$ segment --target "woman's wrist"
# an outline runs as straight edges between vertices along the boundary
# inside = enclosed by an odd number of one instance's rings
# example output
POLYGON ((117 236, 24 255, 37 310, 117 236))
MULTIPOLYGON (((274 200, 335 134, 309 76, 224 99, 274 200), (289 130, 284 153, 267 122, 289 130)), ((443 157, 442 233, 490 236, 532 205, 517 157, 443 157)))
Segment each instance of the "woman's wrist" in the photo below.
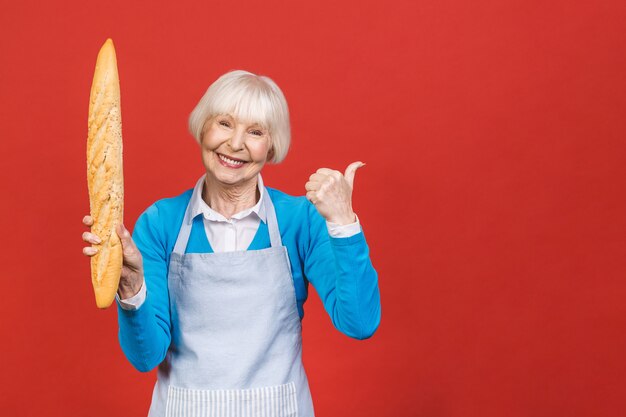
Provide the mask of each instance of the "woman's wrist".
POLYGON ((342 226, 355 223, 357 220, 356 215, 355 213, 351 211, 350 213, 347 213, 341 216, 339 216, 327 219, 328 222, 337 225, 342 226))
POLYGON ((140 274, 141 279, 137 279, 130 282, 125 281, 120 279, 118 290, 118 294, 121 300, 129 299, 134 296, 139 292, 142 287, 143 281, 143 274, 140 274))

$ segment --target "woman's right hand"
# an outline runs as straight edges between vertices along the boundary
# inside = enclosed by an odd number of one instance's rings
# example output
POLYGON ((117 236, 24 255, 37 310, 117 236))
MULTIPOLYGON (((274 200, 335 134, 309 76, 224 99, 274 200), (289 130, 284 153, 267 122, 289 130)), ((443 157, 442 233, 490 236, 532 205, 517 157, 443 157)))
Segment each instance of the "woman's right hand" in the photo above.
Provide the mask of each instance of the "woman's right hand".
MULTIPOLYGON (((137 294, 141 288, 143 281, 143 264, 141 254, 131 237, 130 233, 123 225, 119 225, 116 230, 122 244, 123 254, 123 264, 119 284, 118 293, 121 299, 127 299, 137 294)), ((99 245, 102 241, 99 237, 89 231, 83 233, 82 237, 85 242, 95 245, 99 245)), ((83 248, 83 254, 89 257, 94 256, 98 251, 97 247, 90 246, 83 248)), ((93 218, 88 215, 83 218, 83 224, 89 228, 93 225, 93 218)))

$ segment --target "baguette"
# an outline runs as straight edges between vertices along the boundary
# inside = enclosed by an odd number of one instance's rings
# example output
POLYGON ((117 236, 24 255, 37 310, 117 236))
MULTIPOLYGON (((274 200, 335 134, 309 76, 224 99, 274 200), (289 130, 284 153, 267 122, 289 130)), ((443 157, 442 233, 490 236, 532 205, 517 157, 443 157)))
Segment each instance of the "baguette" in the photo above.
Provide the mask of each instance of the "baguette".
POLYGON ((87 161, 87 173, 90 203, 90 214, 94 221, 91 231, 101 239, 102 243, 96 246, 98 250, 97 254, 91 257, 91 277, 98 308, 108 308, 112 303, 118 288, 121 273, 123 257, 121 242, 115 230, 118 225, 123 223, 123 176, 122 153, 122 129, 119 81, 115 50, 111 39, 107 39, 98 54, 90 95, 88 122, 87 161))

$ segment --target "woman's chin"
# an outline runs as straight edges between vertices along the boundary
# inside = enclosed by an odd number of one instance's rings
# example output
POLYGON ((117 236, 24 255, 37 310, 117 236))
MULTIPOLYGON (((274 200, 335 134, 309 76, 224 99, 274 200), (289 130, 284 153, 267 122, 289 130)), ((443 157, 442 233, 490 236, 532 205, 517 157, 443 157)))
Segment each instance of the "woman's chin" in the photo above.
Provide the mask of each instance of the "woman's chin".
POLYGON ((223 167, 219 167, 215 170, 208 171, 209 176, 215 180, 222 185, 227 186, 237 186, 245 184, 255 179, 257 174, 251 174, 240 169, 231 169, 223 167))

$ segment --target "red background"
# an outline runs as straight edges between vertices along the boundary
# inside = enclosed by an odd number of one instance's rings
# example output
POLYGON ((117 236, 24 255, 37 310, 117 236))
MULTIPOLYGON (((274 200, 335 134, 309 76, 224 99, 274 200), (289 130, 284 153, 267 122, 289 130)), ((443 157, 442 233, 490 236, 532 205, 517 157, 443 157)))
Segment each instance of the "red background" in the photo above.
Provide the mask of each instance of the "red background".
POLYGON ((169 2, 3 1, 0 16, 0 115, 2 143, 1 275, 0 332, 1 337, 0 408, 2 416, 143 416, 147 412, 155 375, 135 372, 118 347, 115 309, 96 310, 87 261, 81 254, 82 216, 88 212, 85 157, 89 92, 97 52, 107 36, 113 38, 117 50, 123 101, 126 223, 131 228, 139 214, 153 201, 189 189, 203 170, 196 144, 186 131, 186 118, 209 84, 225 71, 240 68, 271 76, 285 92, 292 113, 293 147, 285 163, 264 169, 266 184, 299 195, 310 173, 323 166, 341 169, 359 158, 368 165, 357 173, 354 198, 380 278, 383 312, 381 328, 370 341, 353 341, 335 331, 314 292, 305 307, 305 359, 318 416, 619 416, 626 407, 625 196, 626 7, 624 1, 358 1, 169 2))

